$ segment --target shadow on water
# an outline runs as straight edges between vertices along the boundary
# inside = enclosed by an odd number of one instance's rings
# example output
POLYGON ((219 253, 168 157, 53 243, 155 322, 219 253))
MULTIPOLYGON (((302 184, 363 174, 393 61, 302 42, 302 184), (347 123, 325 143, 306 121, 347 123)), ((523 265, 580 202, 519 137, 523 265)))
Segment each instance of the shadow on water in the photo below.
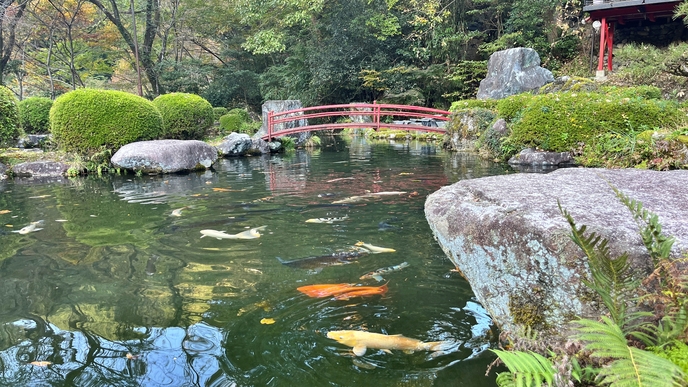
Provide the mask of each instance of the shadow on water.
POLYGON ((510 168, 481 160, 470 154, 447 154, 430 144, 373 142, 358 140, 328 144, 321 149, 276 156, 220 160, 214 171, 177 175, 134 177, 130 175, 50 181, 31 185, 10 181, 0 185, 0 385, 103 386, 256 386, 326 385, 427 386, 494 386, 494 376, 484 377, 486 367, 494 358, 489 351, 497 335, 488 314, 475 300, 470 287, 453 269, 433 238, 422 213, 426 195, 457 180, 509 173, 510 168), (349 329, 407 336, 425 341, 451 340, 447 353, 368 350, 364 356, 354 356, 351 349, 325 337, 328 331, 349 329), (389 289, 386 294, 340 300, 331 297, 310 298, 295 288, 318 283, 349 283, 375 287, 387 282, 389 289), (277 259, 294 260, 351 251, 357 242, 396 249, 394 253, 369 254, 315 270, 284 265, 277 259), (209 229, 234 234, 265 225, 259 238, 244 240, 201 238, 200 231, 209 229), (407 262, 403 269, 383 274, 381 279, 359 279, 364 273, 407 262), (41 219, 42 230, 21 234, 12 232, 41 219), (306 223, 310 218, 342 218, 334 223, 306 223), (357 197, 342 205, 334 202, 357 197))

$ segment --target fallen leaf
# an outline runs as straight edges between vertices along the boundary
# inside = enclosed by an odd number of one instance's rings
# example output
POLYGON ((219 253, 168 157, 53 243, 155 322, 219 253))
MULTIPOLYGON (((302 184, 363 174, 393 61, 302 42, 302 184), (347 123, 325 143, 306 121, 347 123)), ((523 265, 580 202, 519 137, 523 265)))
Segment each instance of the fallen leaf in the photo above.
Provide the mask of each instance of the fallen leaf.
POLYGON ((134 360, 138 358, 139 357, 138 355, 134 355, 130 353, 127 353, 126 356, 126 358, 130 360, 134 360))
POLYGON ((9 224, 7 224, 4 226, 11 228, 13 228, 13 225, 9 224))
POLYGON ((52 362, 48 361, 32 361, 34 362, 30 362, 29 364, 42 367, 45 367, 52 364, 52 362))
POLYGON ((9 213, 12 211, 10 210, 0 210, 0 215, 9 213))
POLYGON ((266 325, 270 325, 275 323, 275 320, 271 318, 265 318, 261 319, 260 323, 266 325))
POLYGON ((222 188, 216 187, 211 189, 214 191, 217 192, 231 192, 233 191, 229 188, 222 188))

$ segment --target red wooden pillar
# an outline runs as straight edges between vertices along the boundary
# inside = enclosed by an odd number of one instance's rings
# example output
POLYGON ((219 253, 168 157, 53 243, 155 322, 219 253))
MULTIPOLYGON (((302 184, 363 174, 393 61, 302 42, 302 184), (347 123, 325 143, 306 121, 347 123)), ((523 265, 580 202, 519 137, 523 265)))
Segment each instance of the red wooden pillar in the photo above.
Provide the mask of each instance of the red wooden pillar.
POLYGON ((601 20, 600 37, 600 45, 599 52, 598 65, 597 69, 598 73, 604 75, 604 57, 606 51, 607 57, 607 70, 612 72, 612 58, 613 42, 614 26, 613 22, 607 22, 606 18, 603 17, 601 20))

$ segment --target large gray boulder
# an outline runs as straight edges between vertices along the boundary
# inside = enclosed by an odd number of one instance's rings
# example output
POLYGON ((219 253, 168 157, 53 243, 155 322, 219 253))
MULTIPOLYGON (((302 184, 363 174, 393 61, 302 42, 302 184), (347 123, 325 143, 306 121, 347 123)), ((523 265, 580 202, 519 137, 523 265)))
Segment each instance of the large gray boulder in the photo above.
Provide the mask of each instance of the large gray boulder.
POLYGON ((545 166, 566 166, 575 164, 574 159, 570 152, 557 152, 541 151, 531 148, 527 148, 511 158, 508 162, 511 165, 522 165, 545 166))
POLYGON ((52 161, 36 161, 34 162, 28 162, 17 164, 12 167, 12 175, 18 177, 56 177, 65 176, 71 165, 65 163, 52 161))
MULTIPOLYGON (((300 100, 267 100, 262 106, 262 125, 258 132, 252 136, 254 140, 268 134, 267 126, 268 124, 268 112, 283 112, 285 111, 299 109, 303 107, 300 100)), ((296 119, 285 123, 276 124, 274 130, 276 131, 295 128, 308 125, 308 119, 296 119)), ((302 132, 289 135, 287 136, 294 138, 295 144, 297 146, 304 144, 310 137, 310 132, 302 132)), ((294 115, 296 116, 303 115, 301 113, 294 115)))
POLYGON ((7 172, 8 168, 2 163, 0 163, 0 180, 8 179, 7 178, 7 172))
POLYGON ((111 163, 116 167, 144 173, 172 173, 210 168, 218 158, 218 154, 216 148, 201 141, 193 140, 154 140, 130 143, 120 148, 111 159, 111 163))
POLYGON ((251 148, 253 144, 251 137, 247 134, 234 132, 223 138, 222 143, 216 146, 220 155, 220 156, 227 157, 243 156, 247 154, 251 148))
POLYGON ((550 70, 540 67, 540 57, 535 50, 528 48, 513 48, 496 52, 490 56, 488 63, 488 73, 486 78, 481 81, 477 95, 477 99, 501 99, 513 95, 538 89, 548 83, 555 80, 550 70))
POLYGON ((578 316, 594 318, 601 313, 593 296, 581 281, 588 276, 587 258, 570 239, 570 228, 558 207, 558 203, 572 215, 578 225, 582 225, 608 239, 613 257, 628 251, 633 269, 648 274, 652 264, 638 234, 638 227, 629 211, 617 198, 610 185, 615 186, 627 196, 643 203, 644 207, 657 214, 666 234, 677 238, 671 254, 677 258, 688 249, 688 205, 688 171, 661 172, 635 169, 619 170, 568 168, 545 174, 517 174, 465 180, 439 190, 428 197, 425 206, 426 217, 437 241, 452 262, 468 281, 478 299, 502 329, 516 335, 526 326, 548 333, 548 337, 565 336, 571 321, 578 316))

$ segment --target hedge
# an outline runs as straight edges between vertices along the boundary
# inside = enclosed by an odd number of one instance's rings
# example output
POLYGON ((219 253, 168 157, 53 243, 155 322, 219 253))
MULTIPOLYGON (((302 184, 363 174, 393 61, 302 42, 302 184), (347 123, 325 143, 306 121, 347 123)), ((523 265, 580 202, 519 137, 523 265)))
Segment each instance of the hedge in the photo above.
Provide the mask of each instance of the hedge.
POLYGON ((4 86, 0 86, 0 146, 14 146, 21 133, 18 123, 19 119, 18 114, 17 100, 12 91, 4 86))
POLYGON ((19 115, 19 123, 26 134, 48 133, 50 129, 49 115, 53 102, 50 98, 42 97, 30 97, 23 100, 18 103, 19 115))
POLYGON ((228 109, 224 107, 213 107, 214 117, 215 121, 219 121, 220 117, 228 113, 228 109))
POLYGON ((54 140, 60 149, 85 154, 99 151, 104 147, 114 152, 122 146, 132 142, 158 138, 162 132, 162 118, 159 112, 151 102, 141 97, 125 92, 109 90, 85 89, 78 89, 62 95, 55 100, 50 111, 51 132, 54 140))
POLYGON ((204 138, 207 132, 212 126, 214 122, 214 113, 212 105, 206 100, 198 95, 185 93, 172 93, 159 96, 153 100, 153 104, 158 108, 163 118, 163 133, 164 138, 188 140, 200 140, 204 138))

